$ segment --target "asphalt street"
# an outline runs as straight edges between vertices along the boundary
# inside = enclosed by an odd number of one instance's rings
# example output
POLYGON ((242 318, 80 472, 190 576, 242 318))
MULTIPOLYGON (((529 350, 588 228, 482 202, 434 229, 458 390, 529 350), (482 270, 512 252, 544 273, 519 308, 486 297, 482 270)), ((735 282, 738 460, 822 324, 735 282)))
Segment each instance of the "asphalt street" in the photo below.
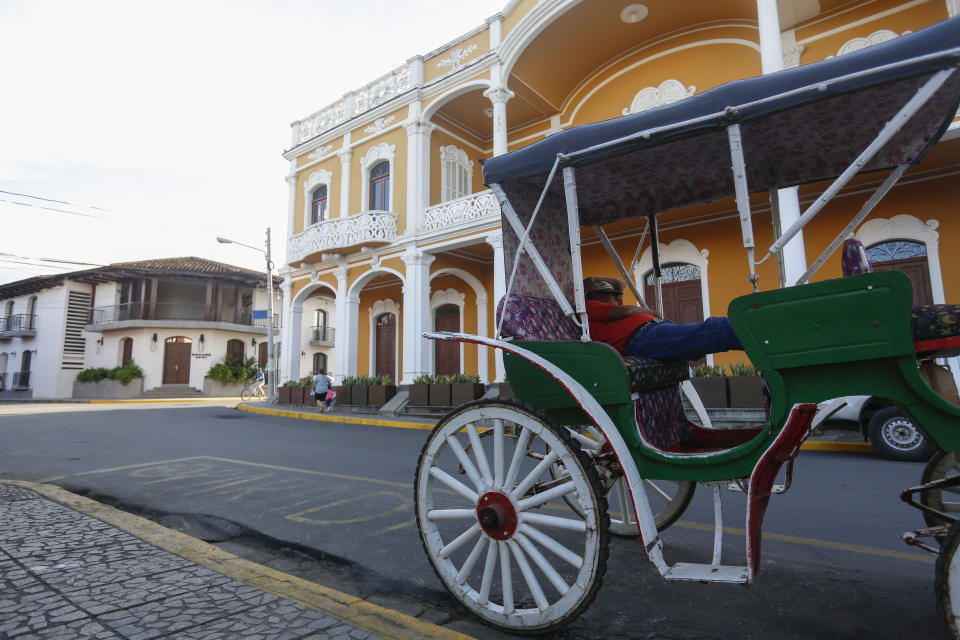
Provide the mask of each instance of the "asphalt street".
MULTIPOLYGON (((446 594, 422 550, 413 516, 413 475, 427 431, 297 420, 250 414, 206 403, 201 405, 0 405, 0 478, 50 482, 213 539, 230 537, 230 527, 290 543, 353 568, 352 584, 364 595, 377 594, 397 606, 481 639, 509 637, 479 625, 446 594)), ((899 501, 899 491, 918 482, 923 464, 891 462, 868 455, 804 452, 798 458, 792 490, 773 498, 765 520, 761 574, 752 587, 665 582, 647 562, 637 540, 614 538, 603 588, 588 612, 557 638, 860 638, 945 637, 935 614, 933 557, 901 543, 900 533, 923 525, 919 514, 899 501)), ((664 534, 667 559, 709 561, 712 537, 712 508, 707 491, 700 491, 682 519, 664 534)), ((743 495, 727 494, 725 562, 743 562, 743 495)), ((305 556, 291 566, 322 582, 324 571, 311 571, 311 558, 305 556)))

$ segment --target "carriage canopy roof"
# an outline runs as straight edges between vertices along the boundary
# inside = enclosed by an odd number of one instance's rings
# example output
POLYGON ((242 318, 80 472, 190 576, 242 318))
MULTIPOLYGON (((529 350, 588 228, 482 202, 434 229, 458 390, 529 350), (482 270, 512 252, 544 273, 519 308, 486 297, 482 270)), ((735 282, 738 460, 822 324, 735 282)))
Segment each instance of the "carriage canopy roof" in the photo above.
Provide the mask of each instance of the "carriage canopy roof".
MULTIPOLYGON (((559 154, 559 167, 575 166, 581 224, 601 224, 622 218, 645 216, 685 206, 710 202, 735 195, 727 127, 738 122, 741 127, 749 190, 756 192, 834 178, 847 168, 924 82, 940 70, 956 66, 960 60, 960 16, 894 40, 831 59, 763 76, 726 83, 703 93, 657 109, 566 130, 530 146, 485 161, 483 168, 485 185, 499 184, 518 210, 538 197, 559 154)), ((960 74, 954 72, 917 114, 861 170, 867 172, 918 162, 954 119, 960 95, 960 74)), ((563 198, 562 179, 553 179, 548 199, 563 198)))

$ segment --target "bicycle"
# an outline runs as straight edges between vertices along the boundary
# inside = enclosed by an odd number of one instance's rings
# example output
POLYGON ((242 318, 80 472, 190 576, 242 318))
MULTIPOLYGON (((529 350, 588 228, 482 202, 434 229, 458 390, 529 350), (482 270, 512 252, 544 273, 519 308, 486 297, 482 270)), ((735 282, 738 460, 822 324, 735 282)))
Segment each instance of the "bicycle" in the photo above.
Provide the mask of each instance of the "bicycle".
POLYGON ((264 399, 265 395, 263 384, 252 378, 246 382, 240 394, 241 400, 245 402, 250 400, 251 398, 264 399))

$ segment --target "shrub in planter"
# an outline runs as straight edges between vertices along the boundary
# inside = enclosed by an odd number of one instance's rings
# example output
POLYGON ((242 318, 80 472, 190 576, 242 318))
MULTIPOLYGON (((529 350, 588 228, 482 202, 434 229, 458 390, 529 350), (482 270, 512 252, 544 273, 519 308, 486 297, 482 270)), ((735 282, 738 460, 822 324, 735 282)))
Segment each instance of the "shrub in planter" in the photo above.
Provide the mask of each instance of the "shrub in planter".
POLYGON ((429 406, 451 406, 452 402, 452 383, 455 378, 454 376, 438 376, 433 383, 429 384, 429 406))
POLYGON ((408 406, 429 406, 429 385, 434 382, 433 376, 427 375, 422 375, 415 378, 409 388, 408 406))
POLYGON ((764 408, 763 380, 758 371, 750 365, 738 361, 730 366, 732 376, 728 378, 729 394, 729 407, 734 408, 764 408))
POLYGON ((379 406, 386 404, 397 392, 397 387, 392 382, 392 378, 388 375, 375 376, 373 384, 370 385, 368 393, 368 401, 370 405, 379 406))
POLYGON ((451 391, 451 401, 454 406, 460 405, 482 397, 486 387, 480 381, 479 376, 471 374, 459 374, 452 384, 451 391))
POLYGON ((233 385, 242 384, 251 378, 255 376, 257 369, 256 360, 252 357, 247 358, 244 362, 235 357, 228 362, 226 358, 220 363, 213 365, 207 373, 205 377, 210 378, 224 385, 233 385))
POLYGON ((356 378, 356 383, 350 387, 350 404, 363 406, 369 404, 369 388, 373 381, 373 377, 366 375, 361 375, 356 378))
POLYGON ((727 408, 727 380, 724 366, 697 365, 693 367, 691 381, 705 407, 714 408, 727 408))
POLYGON ((285 381, 278 389, 278 402, 282 404, 293 404, 292 400, 293 396, 293 390, 300 387, 298 381, 285 381))
POLYGON ((76 380, 80 382, 99 382, 105 379, 115 380, 125 386, 135 379, 142 379, 144 376, 142 369, 132 361, 126 364, 112 369, 100 368, 91 368, 80 371, 77 375, 76 380))
POLYGON ((353 404, 352 399, 352 388, 357 385, 357 378, 352 376, 347 376, 342 379, 340 387, 341 385, 342 388, 338 390, 338 403, 341 404, 349 405, 353 404))

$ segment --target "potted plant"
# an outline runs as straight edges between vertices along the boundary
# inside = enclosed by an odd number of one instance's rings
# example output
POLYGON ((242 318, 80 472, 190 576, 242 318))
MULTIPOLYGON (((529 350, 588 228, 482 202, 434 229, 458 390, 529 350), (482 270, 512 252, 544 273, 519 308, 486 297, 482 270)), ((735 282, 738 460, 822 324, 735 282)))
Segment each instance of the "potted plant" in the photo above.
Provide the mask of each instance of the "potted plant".
POLYGON ((353 405, 352 394, 353 387, 357 385, 357 378, 352 376, 347 376, 342 379, 340 386, 341 388, 338 392, 338 401, 340 404, 353 405))
POLYGON ((294 404, 307 405, 315 404, 314 396, 310 394, 313 391, 314 383, 312 376, 303 376, 298 382, 299 392, 296 396, 294 404))
POLYGON ((454 376, 437 376, 434 382, 429 385, 429 406, 451 406, 451 389, 454 376))
POLYGON ((429 405, 429 385, 434 382, 433 376, 425 374, 415 378, 409 388, 408 406, 422 407, 429 405))
POLYGON ((257 369, 255 358, 250 357, 245 360, 239 357, 229 358, 224 357, 223 361, 211 367, 204 378, 203 392, 207 395, 214 396, 239 396, 242 390, 243 384, 249 379, 255 376, 257 369))
POLYGON ((753 366, 742 362, 738 362, 730 365, 731 376, 728 380, 729 392, 729 407, 734 408, 759 408, 764 407, 763 380, 759 373, 753 366))
POLYGON ((299 386, 297 381, 285 381, 278 389, 278 402, 281 404, 292 404, 293 387, 299 386))
POLYGON ((451 388, 451 401, 452 405, 457 406, 482 397, 486 387, 481 383, 478 375, 470 374, 460 374, 456 376, 451 388))
POLYGON ((373 382, 374 378, 367 375, 361 375, 356 378, 356 383, 351 386, 350 396, 352 405, 369 405, 369 390, 370 386, 373 382))
POLYGON ((713 366, 704 364, 693 367, 691 381, 705 407, 714 408, 725 408, 727 404, 727 380, 724 366, 713 366))
POLYGON ((370 405, 381 406, 391 399, 397 392, 397 387, 392 382, 391 376, 387 375, 378 375, 373 379, 373 383, 370 385, 368 393, 368 401, 370 405))

